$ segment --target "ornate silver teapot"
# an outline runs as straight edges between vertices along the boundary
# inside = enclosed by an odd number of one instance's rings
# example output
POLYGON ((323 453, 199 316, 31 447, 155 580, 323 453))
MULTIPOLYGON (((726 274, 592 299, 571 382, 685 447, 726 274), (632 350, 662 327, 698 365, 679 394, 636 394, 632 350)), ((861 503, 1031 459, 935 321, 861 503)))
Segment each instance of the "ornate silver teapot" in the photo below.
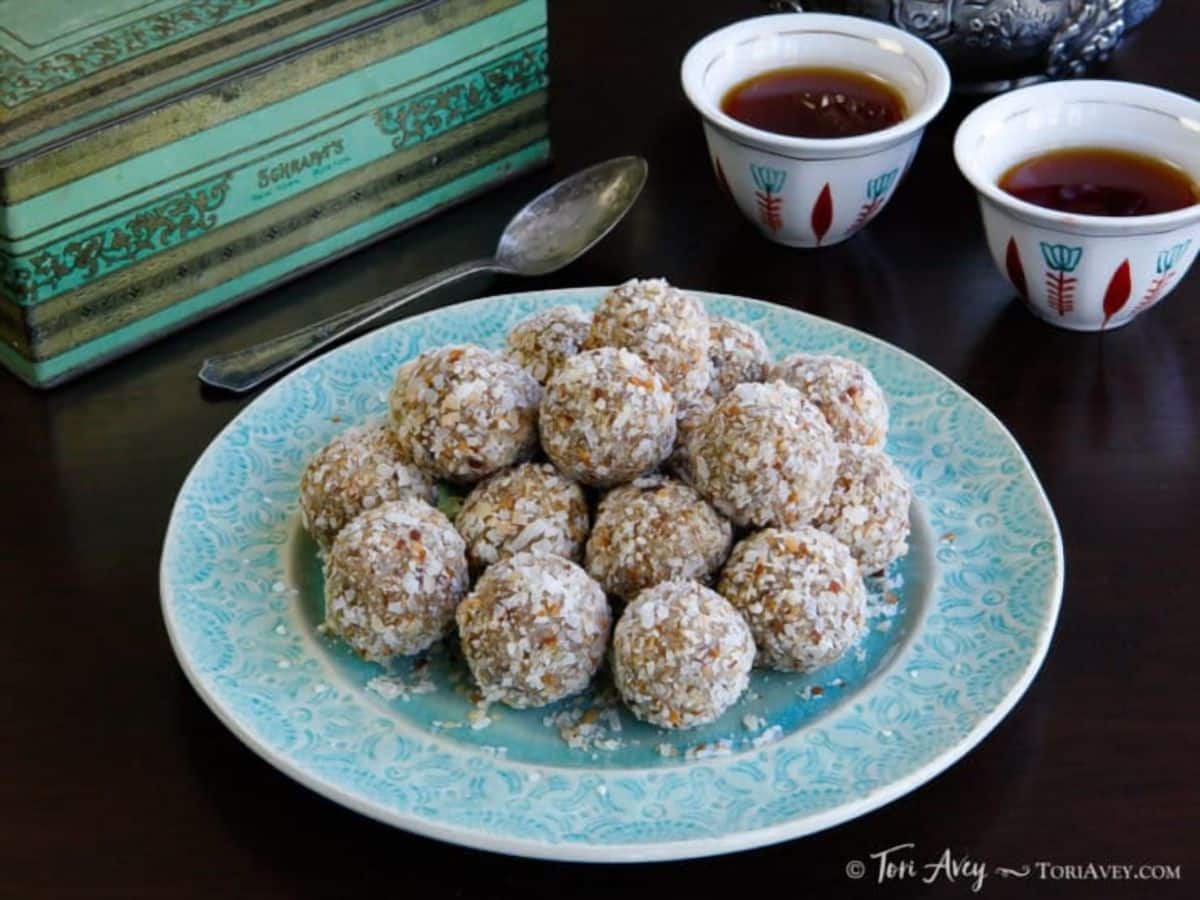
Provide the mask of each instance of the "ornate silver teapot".
POLYGON ((853 14, 889 22, 929 41, 943 53, 956 77, 956 87, 965 91, 992 92, 1035 81, 1082 75, 1092 63, 1104 60, 1125 34, 1149 16, 1160 6, 1162 0, 802 0, 775 0, 768 5, 779 10, 804 10, 853 14))

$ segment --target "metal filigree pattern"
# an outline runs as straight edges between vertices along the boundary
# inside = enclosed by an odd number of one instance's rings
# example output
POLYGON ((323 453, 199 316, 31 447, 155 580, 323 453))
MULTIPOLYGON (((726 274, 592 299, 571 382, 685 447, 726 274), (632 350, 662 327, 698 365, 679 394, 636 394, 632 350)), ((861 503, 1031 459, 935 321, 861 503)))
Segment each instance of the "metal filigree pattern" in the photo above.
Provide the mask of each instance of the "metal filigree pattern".
POLYGON ((995 89, 1008 86, 1013 78, 1046 77, 1057 78, 1083 75, 1091 65, 1106 59, 1125 32, 1141 23, 1160 7, 1161 0, 802 0, 773 0, 768 5, 779 11, 824 11, 864 16, 892 23, 936 45, 949 60, 961 83, 996 78, 995 89))
POLYGON ((1048 50, 1047 74, 1053 78, 1058 78, 1083 75, 1092 64, 1107 59, 1125 32, 1124 8, 1125 0, 1087 0, 1079 11, 1055 37, 1048 50))
POLYGON ((1048 9, 1044 3, 1027 0, 1005 0, 1005 2, 991 4, 986 11, 967 20, 964 39, 965 45, 971 48, 1012 50, 1019 48, 1035 48, 1044 44, 1056 29, 1057 19, 1054 10, 1048 9))

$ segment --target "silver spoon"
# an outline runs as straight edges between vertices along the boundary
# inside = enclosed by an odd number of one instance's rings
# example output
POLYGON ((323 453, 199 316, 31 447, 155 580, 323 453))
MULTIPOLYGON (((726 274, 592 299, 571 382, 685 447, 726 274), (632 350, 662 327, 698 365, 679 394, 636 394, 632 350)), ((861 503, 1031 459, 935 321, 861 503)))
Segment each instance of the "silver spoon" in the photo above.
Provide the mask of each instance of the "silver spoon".
POLYGON ((631 156, 612 159, 584 170, 552 186, 520 210, 506 226, 493 257, 462 263, 298 330, 236 352, 206 358, 198 375, 204 383, 238 393, 250 391, 345 337, 375 323, 428 292, 475 273, 493 272, 525 276, 543 275, 562 268, 588 250, 619 222, 639 195, 649 171, 645 159, 631 156))

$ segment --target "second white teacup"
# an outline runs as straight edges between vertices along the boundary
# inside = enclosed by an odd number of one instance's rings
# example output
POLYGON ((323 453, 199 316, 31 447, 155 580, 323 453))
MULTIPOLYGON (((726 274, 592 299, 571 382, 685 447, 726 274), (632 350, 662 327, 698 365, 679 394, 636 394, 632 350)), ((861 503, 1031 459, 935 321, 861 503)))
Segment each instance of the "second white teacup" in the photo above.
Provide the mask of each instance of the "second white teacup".
POLYGON ((1162 301, 1182 279, 1200 251, 1200 204, 1153 215, 1110 217, 1065 212, 1034 205, 1004 192, 997 183, 1012 166, 1050 151, 1078 148, 1103 148, 1165 158, 1184 170, 1194 182, 1200 183, 1200 101, 1141 84, 1096 80, 1047 83, 1014 91, 984 103, 963 120, 955 139, 955 155, 959 168, 978 193, 988 247, 998 267, 1034 314, 1056 326, 1077 331, 1099 331, 1119 327, 1162 301))

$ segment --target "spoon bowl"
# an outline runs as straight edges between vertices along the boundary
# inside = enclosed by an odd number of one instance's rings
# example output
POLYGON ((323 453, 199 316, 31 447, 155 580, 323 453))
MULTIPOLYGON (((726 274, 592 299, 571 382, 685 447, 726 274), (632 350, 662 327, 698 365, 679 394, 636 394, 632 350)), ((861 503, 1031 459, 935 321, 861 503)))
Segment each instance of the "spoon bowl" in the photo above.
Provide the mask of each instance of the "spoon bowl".
POLYGON ((639 157, 628 156, 609 160, 586 169, 552 186, 521 209, 508 223, 497 246, 496 260, 508 273, 528 276, 543 275, 563 267, 584 253, 600 240, 619 222, 638 196, 646 180, 648 169, 646 161, 639 157))

